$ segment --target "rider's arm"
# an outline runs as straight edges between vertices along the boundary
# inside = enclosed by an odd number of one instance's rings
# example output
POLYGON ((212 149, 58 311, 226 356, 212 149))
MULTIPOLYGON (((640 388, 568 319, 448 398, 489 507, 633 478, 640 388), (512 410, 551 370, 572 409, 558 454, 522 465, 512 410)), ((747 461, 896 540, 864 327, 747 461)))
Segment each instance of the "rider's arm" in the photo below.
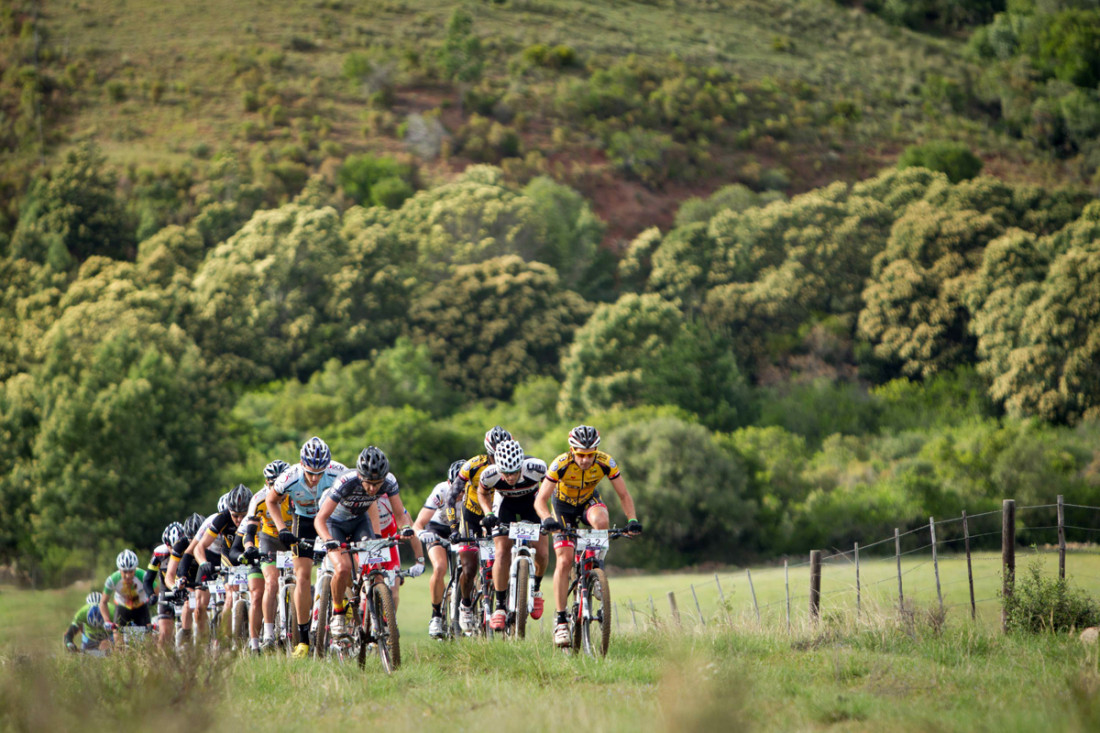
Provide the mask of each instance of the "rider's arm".
POLYGON ((477 499, 485 515, 493 514, 492 513, 493 494, 487 490, 483 483, 479 480, 477 491, 477 499))
MULTIPOLYGON (((99 604, 99 608, 104 621, 111 621, 113 617, 109 614, 107 598, 109 594, 105 591, 102 596, 99 604)), ((111 592, 113 595, 113 590, 111 592)))
POLYGON ((327 522, 337 507, 337 503, 330 495, 323 502, 314 520, 315 527, 318 538, 323 541, 329 541, 333 539, 327 527, 327 522))
POLYGON ((425 561, 425 551, 422 543, 417 535, 413 535, 409 540, 412 545, 416 562, 423 564, 425 561))
POLYGON ((394 520, 397 524, 399 531, 411 526, 408 513, 405 509, 402 501, 398 493, 393 493, 389 498, 394 520))
POLYGON ((281 505, 283 496, 277 492, 274 487, 268 489, 265 501, 266 505, 269 509, 268 513, 275 527, 277 532, 288 530, 282 516, 281 505))
POLYGON ((165 573, 165 587, 174 589, 176 587, 177 579, 177 570, 180 562, 174 554, 169 560, 165 573))
POLYGON ((414 529, 418 532, 425 531, 436 510, 427 507, 423 507, 420 511, 413 525, 414 529))
POLYGON ((212 528, 194 540, 189 551, 199 563, 207 563, 206 548, 210 546, 218 535, 212 528))
POLYGON ((381 537, 381 523, 378 504, 377 502, 373 502, 368 506, 367 513, 373 533, 375 537, 381 537))
POLYGON ((541 483, 540 488, 534 503, 535 509, 541 519, 546 519, 552 515, 549 506, 549 502, 554 490, 554 482, 547 478, 544 478, 541 483))
POLYGON ((254 519, 250 519, 246 525, 244 533, 243 543, 245 547, 251 547, 256 546, 256 538, 259 527, 259 522, 254 519))
POLYGON ((632 498, 620 474, 614 478, 610 480, 611 485, 618 496, 624 512, 628 520, 636 519, 635 506, 632 498))

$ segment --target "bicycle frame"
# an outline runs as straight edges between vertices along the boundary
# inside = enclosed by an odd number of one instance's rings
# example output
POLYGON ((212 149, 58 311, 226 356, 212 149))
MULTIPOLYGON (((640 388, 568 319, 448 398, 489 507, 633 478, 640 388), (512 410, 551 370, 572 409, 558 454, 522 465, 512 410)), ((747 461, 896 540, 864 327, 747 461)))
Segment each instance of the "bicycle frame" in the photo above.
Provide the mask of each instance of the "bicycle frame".
POLYGON ((528 616, 534 611, 534 577, 535 573, 534 544, 541 536, 541 525, 529 522, 512 522, 508 528, 508 536, 512 541, 507 604, 507 610, 509 614, 509 626, 513 627, 516 615, 519 611, 519 577, 521 564, 527 564, 526 612, 528 616))

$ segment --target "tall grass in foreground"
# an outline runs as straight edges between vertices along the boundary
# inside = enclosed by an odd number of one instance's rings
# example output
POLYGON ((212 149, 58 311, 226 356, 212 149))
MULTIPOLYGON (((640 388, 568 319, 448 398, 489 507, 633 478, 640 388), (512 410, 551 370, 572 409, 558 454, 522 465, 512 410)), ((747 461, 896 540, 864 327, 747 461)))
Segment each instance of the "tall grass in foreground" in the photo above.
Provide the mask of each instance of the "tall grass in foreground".
POLYGON ((1095 730, 1100 728, 1100 678, 1096 650, 1067 635, 1003 635, 980 626, 947 627, 922 613, 867 616, 859 623, 838 616, 790 635, 739 624, 689 633, 671 629, 613 636, 609 657, 597 660, 558 652, 541 635, 519 643, 471 640, 440 644, 414 634, 405 639, 404 666, 388 677, 373 658, 362 671, 356 665, 227 655, 136 653, 102 660, 59 655, 0 653, 0 726, 5 730, 234 730, 259 726, 262 730, 359 729, 374 725, 461 730, 689 730, 931 730, 1095 730))

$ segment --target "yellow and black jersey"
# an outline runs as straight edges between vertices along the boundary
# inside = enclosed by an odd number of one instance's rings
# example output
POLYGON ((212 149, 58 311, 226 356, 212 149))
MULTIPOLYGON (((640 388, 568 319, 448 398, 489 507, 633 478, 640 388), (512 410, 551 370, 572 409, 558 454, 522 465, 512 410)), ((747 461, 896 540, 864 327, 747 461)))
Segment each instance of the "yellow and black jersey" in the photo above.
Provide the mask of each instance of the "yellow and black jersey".
MULTIPOLYGON (((249 505, 246 522, 259 522, 258 530, 271 537, 278 537, 278 531, 271 517, 267 507, 267 490, 261 490, 255 494, 249 505)), ((283 495, 280 504, 280 512, 285 526, 289 527, 291 523, 291 505, 289 495, 283 495)))
POLYGON ((602 451, 597 451, 595 461, 590 468, 582 472, 570 452, 563 453, 554 459, 547 469, 546 478, 555 484, 554 498, 573 505, 580 505, 592 497, 598 484, 605 478, 614 479, 620 475, 620 470, 615 460, 608 454, 602 451))
POLYGON ((490 458, 484 454, 479 454, 465 462, 459 472, 459 479, 465 483, 465 497, 464 506, 470 511, 478 515, 482 515, 483 511, 478 501, 477 490, 482 473, 492 463, 490 458))

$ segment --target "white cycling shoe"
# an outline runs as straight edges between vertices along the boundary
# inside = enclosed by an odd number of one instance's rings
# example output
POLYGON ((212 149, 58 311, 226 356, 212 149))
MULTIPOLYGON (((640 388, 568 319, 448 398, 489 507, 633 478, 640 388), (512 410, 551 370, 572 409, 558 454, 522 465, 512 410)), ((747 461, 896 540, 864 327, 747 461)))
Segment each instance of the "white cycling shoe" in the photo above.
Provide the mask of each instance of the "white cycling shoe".
POLYGON ((468 607, 460 604, 459 613, 459 623, 461 630, 465 633, 473 633, 475 626, 474 612, 472 606, 468 607))
POLYGON ((431 638, 442 638, 444 635, 443 621, 442 617, 431 617, 429 624, 428 633, 431 638))

